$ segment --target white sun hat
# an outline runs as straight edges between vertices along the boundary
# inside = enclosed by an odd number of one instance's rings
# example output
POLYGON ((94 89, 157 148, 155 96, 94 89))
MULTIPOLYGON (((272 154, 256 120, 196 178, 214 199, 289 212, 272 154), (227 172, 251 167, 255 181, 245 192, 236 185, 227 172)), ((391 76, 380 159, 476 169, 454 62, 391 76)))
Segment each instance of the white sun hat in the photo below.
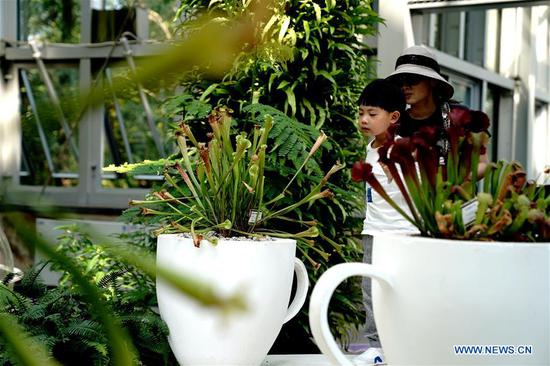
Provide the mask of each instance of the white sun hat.
POLYGON ((422 46, 412 46, 405 49, 397 59, 394 72, 387 77, 388 80, 397 79, 398 75, 407 74, 411 74, 423 76, 438 81, 441 88, 442 94, 441 96, 446 100, 450 99, 454 93, 454 87, 440 75, 440 67, 434 54, 426 48, 422 46))

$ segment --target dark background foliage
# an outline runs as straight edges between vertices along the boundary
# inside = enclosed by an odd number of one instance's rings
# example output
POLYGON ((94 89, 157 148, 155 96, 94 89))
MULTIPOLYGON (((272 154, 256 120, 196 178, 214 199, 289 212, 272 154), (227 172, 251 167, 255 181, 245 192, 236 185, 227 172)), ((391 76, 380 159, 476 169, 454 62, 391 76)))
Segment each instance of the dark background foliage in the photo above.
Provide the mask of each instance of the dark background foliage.
MULTIPOLYGON (((108 365, 113 363, 111 348, 100 321, 94 313, 81 288, 73 284, 73 278, 59 266, 51 267, 63 274, 59 286, 51 288, 42 283, 39 274, 47 263, 37 264, 26 272, 22 280, 12 289, 0 284, 0 307, 2 311, 17 317, 19 323, 33 340, 43 345, 48 355, 65 365, 108 365)), ((102 299, 112 313, 116 315, 126 329, 136 350, 140 365, 177 365, 167 341, 168 329, 157 313, 153 311, 156 300, 154 289, 154 282, 137 268, 122 263, 116 258, 109 255, 94 243, 89 235, 81 231, 75 226, 67 226, 57 242, 56 250, 74 258, 81 272, 100 289, 102 299)), ((0 365, 18 365, 18 358, 3 337, 0 341, 0 365)), ((150 245, 151 241, 145 233, 138 231, 124 236, 123 240, 129 240, 137 246, 150 251, 155 249, 150 245)))

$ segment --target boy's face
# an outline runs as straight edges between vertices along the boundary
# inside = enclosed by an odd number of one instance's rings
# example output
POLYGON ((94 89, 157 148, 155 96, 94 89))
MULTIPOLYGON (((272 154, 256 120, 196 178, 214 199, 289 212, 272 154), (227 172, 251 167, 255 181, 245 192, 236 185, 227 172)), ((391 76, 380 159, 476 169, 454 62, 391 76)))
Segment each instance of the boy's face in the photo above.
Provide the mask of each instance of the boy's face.
POLYGON ((358 126, 362 134, 366 137, 383 135, 391 124, 395 123, 399 119, 400 113, 397 111, 389 112, 379 107, 360 105, 358 113, 358 126))

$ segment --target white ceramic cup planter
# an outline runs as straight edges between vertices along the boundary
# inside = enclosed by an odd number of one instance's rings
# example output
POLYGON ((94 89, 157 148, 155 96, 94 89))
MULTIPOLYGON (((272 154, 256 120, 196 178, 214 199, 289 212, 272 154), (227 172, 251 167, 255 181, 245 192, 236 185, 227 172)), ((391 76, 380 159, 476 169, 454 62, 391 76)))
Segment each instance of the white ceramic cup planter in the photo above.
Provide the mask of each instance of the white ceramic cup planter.
POLYGON ((169 342, 178 362, 185 366, 221 365, 226 366, 256 366, 260 365, 276 338, 283 324, 296 315, 305 301, 309 283, 305 266, 295 255, 296 246, 294 240, 282 239, 260 241, 220 240, 215 246, 204 240, 199 248, 194 246, 192 240, 176 234, 159 235, 157 245, 157 264, 184 274, 190 274, 213 285, 220 295, 228 296, 238 292, 243 293, 248 310, 227 315, 218 310, 207 308, 190 299, 157 278, 157 295, 160 314, 170 330, 169 342), (293 273, 296 273, 297 283, 296 295, 289 307, 293 273))
POLYGON ((11 279, 9 279, 8 283, 11 284, 15 283, 22 279, 23 275, 23 273, 19 268, 8 266, 9 265, 0 264, 0 273, 2 273, 2 278, 4 278, 4 273, 12 275, 11 279))
POLYGON ((312 293, 309 313, 312 332, 319 348, 331 361, 333 365, 351 366, 350 361, 343 356, 330 332, 327 321, 327 311, 330 298, 338 285, 349 276, 367 276, 372 278, 373 303, 375 320, 386 359, 387 365, 550 365, 550 243, 512 243, 445 240, 403 235, 381 234, 374 237, 373 264, 349 263, 333 266, 322 275, 312 293), (477 346, 468 352, 459 346, 477 346))

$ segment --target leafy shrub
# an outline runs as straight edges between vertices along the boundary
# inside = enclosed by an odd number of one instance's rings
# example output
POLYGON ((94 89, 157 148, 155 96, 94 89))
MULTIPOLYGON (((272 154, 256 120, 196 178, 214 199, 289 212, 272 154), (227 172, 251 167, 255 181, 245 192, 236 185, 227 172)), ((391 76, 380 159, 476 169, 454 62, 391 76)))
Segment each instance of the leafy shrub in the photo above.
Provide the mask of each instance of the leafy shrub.
MULTIPOLYGON (((214 79, 190 69, 182 86, 183 94, 168 101, 166 109, 168 115, 185 120, 196 135, 206 134, 204 120, 209 108, 225 104, 234 110, 235 121, 241 126, 257 117, 262 119, 266 113, 273 115, 275 126, 281 126, 281 130, 273 133, 274 147, 265 157, 278 169, 272 174, 266 170, 266 193, 270 199, 275 198, 298 167, 296 163, 305 151, 300 145, 311 146, 313 140, 305 134, 293 133, 283 128, 288 117, 294 117, 313 130, 323 129, 331 142, 313 159, 320 169, 311 164, 296 179, 296 185, 288 191, 292 197, 303 197, 323 179, 322 171, 328 171, 335 160, 349 166, 364 154, 364 144, 355 127, 356 99, 364 86, 374 73, 361 37, 376 34, 376 26, 381 20, 371 8, 371 2, 362 0, 318 1, 278 0, 273 3, 273 16, 255 30, 265 42, 252 52, 240 54, 231 70, 223 78, 214 79), (277 114, 264 110, 272 107, 285 112, 277 114)), ((298 209, 296 213, 305 221, 318 220, 318 226, 324 234, 318 238, 317 245, 321 252, 306 247, 303 254, 320 265, 320 272, 331 265, 344 261, 361 261, 362 250, 357 240, 361 227, 361 219, 354 214, 363 210, 363 188, 352 183, 348 175, 339 174, 327 185, 335 194, 334 200, 324 200, 307 210, 298 209), (328 259, 324 253, 332 254, 328 259)), ((330 321, 333 331, 346 344, 351 328, 364 322, 359 281, 348 281, 337 289, 330 321)), ((183 0, 178 15, 182 22, 179 34, 188 35, 201 26, 193 21, 199 12, 209 11, 221 23, 238 14, 246 14, 251 2, 244 3, 232 1, 183 0)), ((298 344, 295 339, 308 339, 308 322, 304 312, 296 320, 284 327, 280 339, 287 341, 280 351, 294 352, 315 351, 315 345, 298 344)), ((319 273, 310 270, 313 284, 319 273)))

